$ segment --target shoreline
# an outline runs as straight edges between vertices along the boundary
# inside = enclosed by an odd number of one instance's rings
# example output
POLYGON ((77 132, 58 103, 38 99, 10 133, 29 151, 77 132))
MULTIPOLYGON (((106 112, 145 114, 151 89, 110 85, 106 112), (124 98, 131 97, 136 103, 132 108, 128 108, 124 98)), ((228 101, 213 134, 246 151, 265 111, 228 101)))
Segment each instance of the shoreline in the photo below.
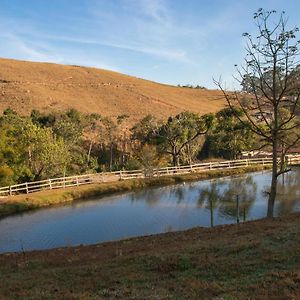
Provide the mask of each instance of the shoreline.
POLYGON ((259 171, 267 170, 270 167, 258 165, 240 168, 218 170, 214 170, 207 172, 192 173, 181 175, 175 175, 152 178, 144 179, 133 179, 106 183, 94 184, 62 189, 42 191, 30 194, 25 194, 10 196, 4 199, 0 199, 0 218, 19 213, 40 208, 50 207, 51 206, 70 203, 74 201, 87 199, 88 198, 103 197, 107 195, 144 189, 150 187, 155 187, 171 185, 181 183, 185 181, 195 181, 204 180, 242 174, 259 171))

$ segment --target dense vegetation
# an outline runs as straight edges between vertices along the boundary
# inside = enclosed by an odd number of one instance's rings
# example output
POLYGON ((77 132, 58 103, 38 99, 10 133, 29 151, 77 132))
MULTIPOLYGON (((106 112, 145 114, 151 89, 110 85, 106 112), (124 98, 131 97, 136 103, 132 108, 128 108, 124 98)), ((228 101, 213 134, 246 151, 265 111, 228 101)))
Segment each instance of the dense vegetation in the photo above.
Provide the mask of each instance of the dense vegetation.
POLYGON ((238 123, 234 112, 227 108, 214 115, 210 114, 201 116, 195 113, 183 112, 163 122, 150 115, 145 117, 133 126, 129 127, 128 116, 124 115, 112 119, 95 114, 85 115, 74 109, 58 113, 41 113, 34 109, 30 116, 22 116, 10 109, 6 109, 0 119, 0 182, 2 186, 12 184, 60 176, 121 169, 128 169, 143 168, 150 171, 155 167, 166 165, 174 165, 191 163, 200 158, 206 158, 210 156, 229 158, 235 158, 240 151, 249 148, 253 142, 253 136, 246 126, 242 126, 238 123))

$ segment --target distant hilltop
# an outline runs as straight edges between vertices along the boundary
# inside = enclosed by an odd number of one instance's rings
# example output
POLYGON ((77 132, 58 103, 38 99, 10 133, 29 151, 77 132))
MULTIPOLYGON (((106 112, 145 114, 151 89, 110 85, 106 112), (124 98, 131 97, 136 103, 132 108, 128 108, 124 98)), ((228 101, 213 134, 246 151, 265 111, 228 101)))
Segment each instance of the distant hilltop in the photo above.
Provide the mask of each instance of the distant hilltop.
POLYGON ((152 114, 162 119, 186 110, 204 114, 210 112, 216 112, 225 106, 225 100, 220 91, 204 89, 187 89, 169 85, 161 84, 111 71, 86 67, 22 61, 7 59, 0 59, 0 112, 9 107, 21 114, 28 115, 33 108, 42 111, 62 111, 70 108, 74 108, 84 113, 97 113, 104 116, 114 117, 124 114, 128 115, 133 123, 148 114, 152 114))

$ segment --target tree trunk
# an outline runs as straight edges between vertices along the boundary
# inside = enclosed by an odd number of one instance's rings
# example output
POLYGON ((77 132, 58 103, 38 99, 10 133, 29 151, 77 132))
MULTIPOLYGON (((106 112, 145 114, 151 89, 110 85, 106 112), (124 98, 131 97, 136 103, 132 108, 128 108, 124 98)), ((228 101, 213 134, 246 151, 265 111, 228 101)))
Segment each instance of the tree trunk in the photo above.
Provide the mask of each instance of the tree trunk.
POLYGON ((113 159, 113 145, 111 142, 110 149, 110 171, 112 171, 113 159))
POLYGON ((214 200, 210 199, 210 219, 211 227, 214 227, 214 217, 213 213, 214 215, 213 201, 214 200))
POLYGON ((173 158, 173 165, 174 167, 179 166, 179 155, 176 153, 174 153, 172 154, 173 158))
POLYGON ((126 145, 127 145, 126 141, 126 137, 124 135, 122 143, 122 166, 126 165, 125 164, 125 154, 127 149, 126 145))
POLYGON ((87 161, 89 165, 90 162, 91 151, 92 149, 93 141, 91 139, 89 147, 87 161))
POLYGON ((273 151, 272 170, 272 178, 270 192, 268 202, 267 218, 272 218, 274 213, 274 207, 277 191, 277 154, 278 156, 277 149, 277 139, 275 138, 273 142, 273 151))
POLYGON ((188 155, 188 159, 189 165, 192 165, 192 156, 190 143, 187 144, 188 155))

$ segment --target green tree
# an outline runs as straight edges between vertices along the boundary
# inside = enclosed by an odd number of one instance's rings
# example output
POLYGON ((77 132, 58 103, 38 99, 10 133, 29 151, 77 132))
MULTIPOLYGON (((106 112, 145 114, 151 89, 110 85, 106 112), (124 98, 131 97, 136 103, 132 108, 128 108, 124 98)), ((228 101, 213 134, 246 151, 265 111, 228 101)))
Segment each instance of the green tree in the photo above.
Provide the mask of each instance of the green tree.
POLYGON ((60 137, 56 137, 53 133, 51 128, 43 128, 31 123, 28 123, 22 132, 24 149, 26 149, 27 159, 28 166, 34 175, 34 180, 64 175, 67 167, 71 160, 71 156, 67 145, 64 140, 60 137))
POLYGON ((241 123, 237 117, 242 118, 244 114, 242 110, 233 106, 232 108, 225 108, 218 112, 216 116, 213 128, 207 136, 206 141, 203 148, 203 152, 206 152, 206 156, 220 156, 226 158, 232 159, 236 159, 238 154, 243 151, 252 149, 255 141, 253 131, 251 131, 251 125, 247 122, 241 123))
POLYGON ((170 117, 167 122, 160 127, 155 134, 157 143, 162 153, 166 153, 172 156, 172 162, 174 166, 179 165, 180 161, 180 157, 184 148, 189 144, 195 140, 200 136, 206 134, 212 125, 213 119, 213 115, 211 114, 200 116, 198 114, 190 112, 183 112, 174 117, 170 117))

